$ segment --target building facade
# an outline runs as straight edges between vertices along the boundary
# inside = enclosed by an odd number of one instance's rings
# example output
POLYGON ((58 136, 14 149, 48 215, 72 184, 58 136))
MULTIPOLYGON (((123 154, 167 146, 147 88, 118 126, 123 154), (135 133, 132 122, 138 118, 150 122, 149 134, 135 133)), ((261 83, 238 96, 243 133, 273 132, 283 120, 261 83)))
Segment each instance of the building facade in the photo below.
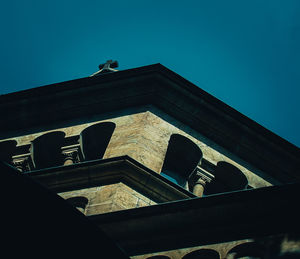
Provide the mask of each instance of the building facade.
POLYGON ((128 256, 138 259, 157 258, 291 258, 296 255, 300 248, 297 222, 299 214, 296 210, 295 202, 298 194, 299 168, 299 149, 228 106, 168 69, 159 64, 122 71, 109 70, 110 66, 105 64, 106 70, 85 78, 27 90, 1 96, 2 123, 0 149, 1 159, 13 166, 22 174, 34 179, 61 197, 77 209, 102 230, 123 249, 128 256))

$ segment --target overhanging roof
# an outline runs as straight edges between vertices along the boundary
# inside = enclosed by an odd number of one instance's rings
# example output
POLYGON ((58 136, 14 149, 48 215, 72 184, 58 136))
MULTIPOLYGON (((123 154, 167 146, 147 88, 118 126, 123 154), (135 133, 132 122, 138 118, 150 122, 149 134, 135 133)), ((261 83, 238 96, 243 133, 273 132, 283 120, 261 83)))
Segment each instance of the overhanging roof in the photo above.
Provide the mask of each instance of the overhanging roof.
POLYGON ((96 111, 103 113, 136 106, 153 105, 184 123, 251 164, 255 166, 279 181, 284 183, 293 182, 300 179, 300 167, 299 163, 300 157, 300 149, 276 135, 183 78, 160 64, 148 66, 111 73, 104 74, 100 76, 79 79, 4 95, 0 96, 0 111, 2 122, 0 133, 4 138, 13 137, 17 134, 21 134, 26 129, 51 126, 74 119, 80 119, 90 115, 94 115, 96 111))
POLYGON ((266 237, 275 235, 299 233, 299 222, 300 212, 297 206, 300 193, 300 184, 288 184, 290 185, 267 187, 258 189, 235 192, 181 201, 172 202, 146 207, 115 212, 92 216, 88 218, 95 223, 130 255, 134 255, 197 246, 254 238, 266 237))

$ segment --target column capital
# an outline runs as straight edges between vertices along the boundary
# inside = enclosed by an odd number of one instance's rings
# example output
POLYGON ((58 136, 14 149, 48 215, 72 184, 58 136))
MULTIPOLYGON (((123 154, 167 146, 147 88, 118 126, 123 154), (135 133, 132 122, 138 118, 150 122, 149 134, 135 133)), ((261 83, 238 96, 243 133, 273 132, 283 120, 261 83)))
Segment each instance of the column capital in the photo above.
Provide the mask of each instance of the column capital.
POLYGON ((78 163, 80 159, 79 158, 79 152, 78 147, 71 147, 73 148, 69 148, 62 151, 62 156, 63 154, 64 160, 65 162, 69 160, 71 160, 73 164, 74 163, 78 163))
POLYGON ((198 165, 194 173, 193 180, 191 186, 192 189, 194 194, 199 197, 202 197, 204 192, 204 189, 207 183, 209 183, 214 179, 214 175, 208 172, 204 169, 199 166, 198 165))
POLYGON ((25 155, 19 156, 13 158, 12 163, 20 172, 24 172, 31 171, 31 170, 33 167, 32 161, 29 153, 25 155))
POLYGON ((199 167, 200 166, 197 166, 196 171, 196 175, 197 179, 195 183, 196 184, 202 184, 203 186, 207 184, 208 183, 209 183, 215 178, 214 175, 208 172, 204 169, 199 167))

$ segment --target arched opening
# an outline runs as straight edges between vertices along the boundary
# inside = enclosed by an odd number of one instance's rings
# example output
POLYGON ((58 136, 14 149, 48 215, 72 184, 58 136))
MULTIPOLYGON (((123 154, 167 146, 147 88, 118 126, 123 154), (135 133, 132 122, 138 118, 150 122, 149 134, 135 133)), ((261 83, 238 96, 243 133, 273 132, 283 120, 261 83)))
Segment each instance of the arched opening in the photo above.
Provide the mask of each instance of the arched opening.
POLYGON ((158 255, 154 256, 148 257, 145 259, 170 259, 170 257, 163 255, 158 255))
POLYGON ((63 156, 61 152, 61 148, 63 144, 65 133, 61 131, 56 131, 54 132, 47 133, 38 137, 32 141, 30 149, 32 160, 36 169, 46 168, 50 167, 59 166, 63 164, 63 156))
POLYGON ((0 160, 9 163, 11 163, 12 159, 12 157, 14 154, 16 149, 17 141, 15 140, 6 140, 8 141, 4 141, 0 142, 0 160))
POLYGON ((82 196, 75 196, 77 197, 72 197, 65 200, 74 207, 76 208, 83 213, 85 212, 85 209, 88 203, 88 199, 86 197, 82 196))
POLYGON ((173 134, 170 138, 165 158, 161 173, 161 175, 183 187, 185 187, 188 179, 202 159, 202 151, 194 142, 187 138, 181 135, 177 134, 173 134))
POLYGON ((209 195, 219 193, 229 192, 234 191, 246 189, 248 184, 248 181, 246 177, 241 171, 241 170, 231 164, 224 161, 217 162, 217 166, 213 174, 214 174, 215 178, 212 182, 207 185, 204 191, 204 195, 209 195))
POLYGON ((227 259, 258 259, 263 258, 264 253, 264 249, 265 250, 263 246, 258 244, 254 242, 248 242, 236 246, 230 250, 227 254, 227 259))
POLYGON ((80 134, 80 145, 84 160, 88 161, 89 160, 94 160, 103 158, 105 152, 110 140, 116 126, 115 123, 109 122, 105 122, 101 123, 95 124, 83 130, 80 134))
POLYGON ((210 249, 199 249, 201 250, 196 250, 187 254, 186 255, 181 258, 183 259, 220 259, 219 253, 217 251, 210 249))

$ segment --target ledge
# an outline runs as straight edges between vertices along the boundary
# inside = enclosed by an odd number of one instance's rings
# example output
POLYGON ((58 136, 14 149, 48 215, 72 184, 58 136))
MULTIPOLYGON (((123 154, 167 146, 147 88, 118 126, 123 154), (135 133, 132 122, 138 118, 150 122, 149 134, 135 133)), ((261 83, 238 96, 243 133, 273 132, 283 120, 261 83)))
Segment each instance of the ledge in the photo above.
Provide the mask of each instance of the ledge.
POLYGON ((97 225, 114 240, 130 255, 135 255, 210 244, 219 243, 243 239, 263 237, 280 234, 299 232, 300 228, 299 223, 300 212, 297 205, 300 192, 300 183, 281 186, 267 187, 259 189, 235 192, 181 201, 177 201, 140 208, 114 212, 100 215, 89 216, 89 219, 97 225))
POLYGON ((195 195, 168 180, 157 173, 149 169, 130 157, 128 156, 121 156, 112 158, 95 160, 91 161, 83 162, 66 166, 62 166, 27 172, 25 174, 34 178, 48 188, 56 192, 62 192, 81 188, 85 188, 119 182, 123 182, 142 194, 158 203, 191 198, 195 197, 195 195))

